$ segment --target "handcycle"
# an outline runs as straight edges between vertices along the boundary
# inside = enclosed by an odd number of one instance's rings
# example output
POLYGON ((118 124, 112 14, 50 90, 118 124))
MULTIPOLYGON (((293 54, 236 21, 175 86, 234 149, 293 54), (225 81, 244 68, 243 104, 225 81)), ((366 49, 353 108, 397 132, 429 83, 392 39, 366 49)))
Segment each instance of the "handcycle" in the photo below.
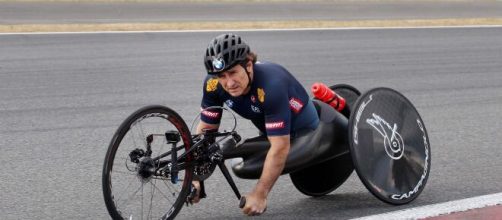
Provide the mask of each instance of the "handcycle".
MULTIPOLYGON (((362 94, 355 88, 349 85, 340 84, 331 86, 332 90, 346 99, 348 107, 351 111, 340 113, 330 106, 318 100, 314 101, 320 120, 318 128, 311 132, 299 132, 292 141, 285 167, 282 174, 289 174, 294 186, 303 194, 314 197, 322 196, 332 192, 345 182, 354 170, 368 190, 380 200, 393 205, 407 204, 417 198, 424 188, 429 175, 431 160, 429 138, 422 119, 410 101, 397 91, 387 88, 374 88, 362 94)), ((105 157, 102 180, 104 199, 110 216, 114 219, 174 219, 184 205, 188 203, 194 192, 191 182, 196 179, 202 182, 211 176, 214 170, 218 167, 234 192, 241 208, 245 203, 245 198, 240 193, 224 161, 229 159, 242 157, 242 161, 233 165, 232 170, 237 177, 247 179, 259 179, 265 158, 270 145, 264 135, 243 140, 235 129, 237 124, 235 116, 229 111, 233 117, 234 125, 229 131, 206 130, 199 134, 192 134, 184 120, 173 110, 165 106, 153 105, 141 108, 129 116, 119 127, 112 139, 105 157)))

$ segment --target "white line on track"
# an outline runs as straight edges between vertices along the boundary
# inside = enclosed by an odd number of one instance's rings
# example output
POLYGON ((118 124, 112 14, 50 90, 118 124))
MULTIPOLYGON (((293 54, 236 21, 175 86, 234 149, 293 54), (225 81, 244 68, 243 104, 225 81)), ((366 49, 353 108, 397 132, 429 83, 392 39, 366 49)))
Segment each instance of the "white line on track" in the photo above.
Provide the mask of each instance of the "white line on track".
POLYGON ((408 27, 345 27, 323 28, 299 28, 277 29, 232 29, 210 30, 176 30, 154 31, 107 31, 85 32, 28 32, 6 33, 0 33, 0 35, 42 35, 65 34, 118 34, 125 33, 129 34, 134 33, 188 33, 221 32, 263 32, 286 31, 307 31, 330 30, 368 30, 377 29, 375 30, 384 29, 424 29, 459 28, 502 28, 502 25, 467 25, 465 26, 422 26, 416 27, 412 26, 408 27))
POLYGON ((492 194, 476 197, 464 199, 442 203, 429 205, 407 209, 391 212, 369 216, 353 219, 351 220, 377 220, 384 219, 388 220, 395 219, 419 219, 423 218, 432 217, 444 214, 449 214, 455 212, 465 211, 473 209, 480 208, 502 204, 502 193, 495 193, 497 194, 492 194))

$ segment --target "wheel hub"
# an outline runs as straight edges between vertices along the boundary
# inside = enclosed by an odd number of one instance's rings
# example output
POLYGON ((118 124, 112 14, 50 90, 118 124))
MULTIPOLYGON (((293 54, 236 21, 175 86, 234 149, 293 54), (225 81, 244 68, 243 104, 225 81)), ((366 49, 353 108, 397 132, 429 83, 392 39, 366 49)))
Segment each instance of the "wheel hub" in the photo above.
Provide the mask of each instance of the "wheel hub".
POLYGON ((146 157, 139 162, 138 176, 145 180, 148 180, 154 173, 155 175, 155 167, 154 162, 151 158, 147 157, 146 157))

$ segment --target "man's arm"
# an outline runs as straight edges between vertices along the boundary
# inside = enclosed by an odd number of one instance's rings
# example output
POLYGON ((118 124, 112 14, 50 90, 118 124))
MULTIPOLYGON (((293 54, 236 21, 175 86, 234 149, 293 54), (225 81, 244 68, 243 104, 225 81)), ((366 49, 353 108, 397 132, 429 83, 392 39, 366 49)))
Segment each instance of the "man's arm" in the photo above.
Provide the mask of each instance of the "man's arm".
MULTIPOLYGON (((219 124, 209 124, 202 121, 200 121, 196 129, 196 134, 198 134, 202 133, 203 130, 207 129, 211 130, 220 128, 219 127, 219 124)), ((195 197, 193 198, 191 202, 194 203, 198 203, 200 200, 201 185, 199 181, 198 180, 194 180, 193 179, 192 184, 195 188, 197 190, 196 193, 195 197)))
POLYGON ((268 137, 271 144, 271 146, 267 154, 261 176, 258 182, 253 191, 246 198, 246 204, 243 210, 244 214, 251 215, 258 215, 264 212, 267 205, 267 197, 273 186, 282 172, 284 168, 289 151, 290 147, 290 135, 284 135, 282 136, 272 136, 268 137))
POLYGON ((196 129, 196 134, 198 134, 202 133, 202 131, 206 129, 206 130, 210 130, 217 129, 219 128, 219 124, 209 124, 202 121, 200 121, 196 129))

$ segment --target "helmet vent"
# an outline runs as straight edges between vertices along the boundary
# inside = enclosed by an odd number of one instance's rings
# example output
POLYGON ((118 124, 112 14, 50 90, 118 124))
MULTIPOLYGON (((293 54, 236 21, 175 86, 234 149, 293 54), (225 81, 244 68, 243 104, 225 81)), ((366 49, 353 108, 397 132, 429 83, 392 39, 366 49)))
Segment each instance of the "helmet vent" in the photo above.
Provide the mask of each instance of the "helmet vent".
POLYGON ((206 64, 206 68, 210 69, 214 69, 212 67, 212 63, 209 59, 208 62, 207 60, 205 66, 206 64))
POLYGON ((247 55, 250 50, 248 45, 238 35, 232 34, 224 34, 217 36, 214 40, 210 41, 205 54, 205 63, 208 74, 214 74, 222 72, 235 65, 241 63, 247 59, 247 55), (222 68, 214 69, 216 68, 212 62, 216 59, 224 63, 222 68))
POLYGON ((229 56, 233 59, 237 58, 236 57, 236 52, 234 49, 231 53, 231 56, 229 56))

